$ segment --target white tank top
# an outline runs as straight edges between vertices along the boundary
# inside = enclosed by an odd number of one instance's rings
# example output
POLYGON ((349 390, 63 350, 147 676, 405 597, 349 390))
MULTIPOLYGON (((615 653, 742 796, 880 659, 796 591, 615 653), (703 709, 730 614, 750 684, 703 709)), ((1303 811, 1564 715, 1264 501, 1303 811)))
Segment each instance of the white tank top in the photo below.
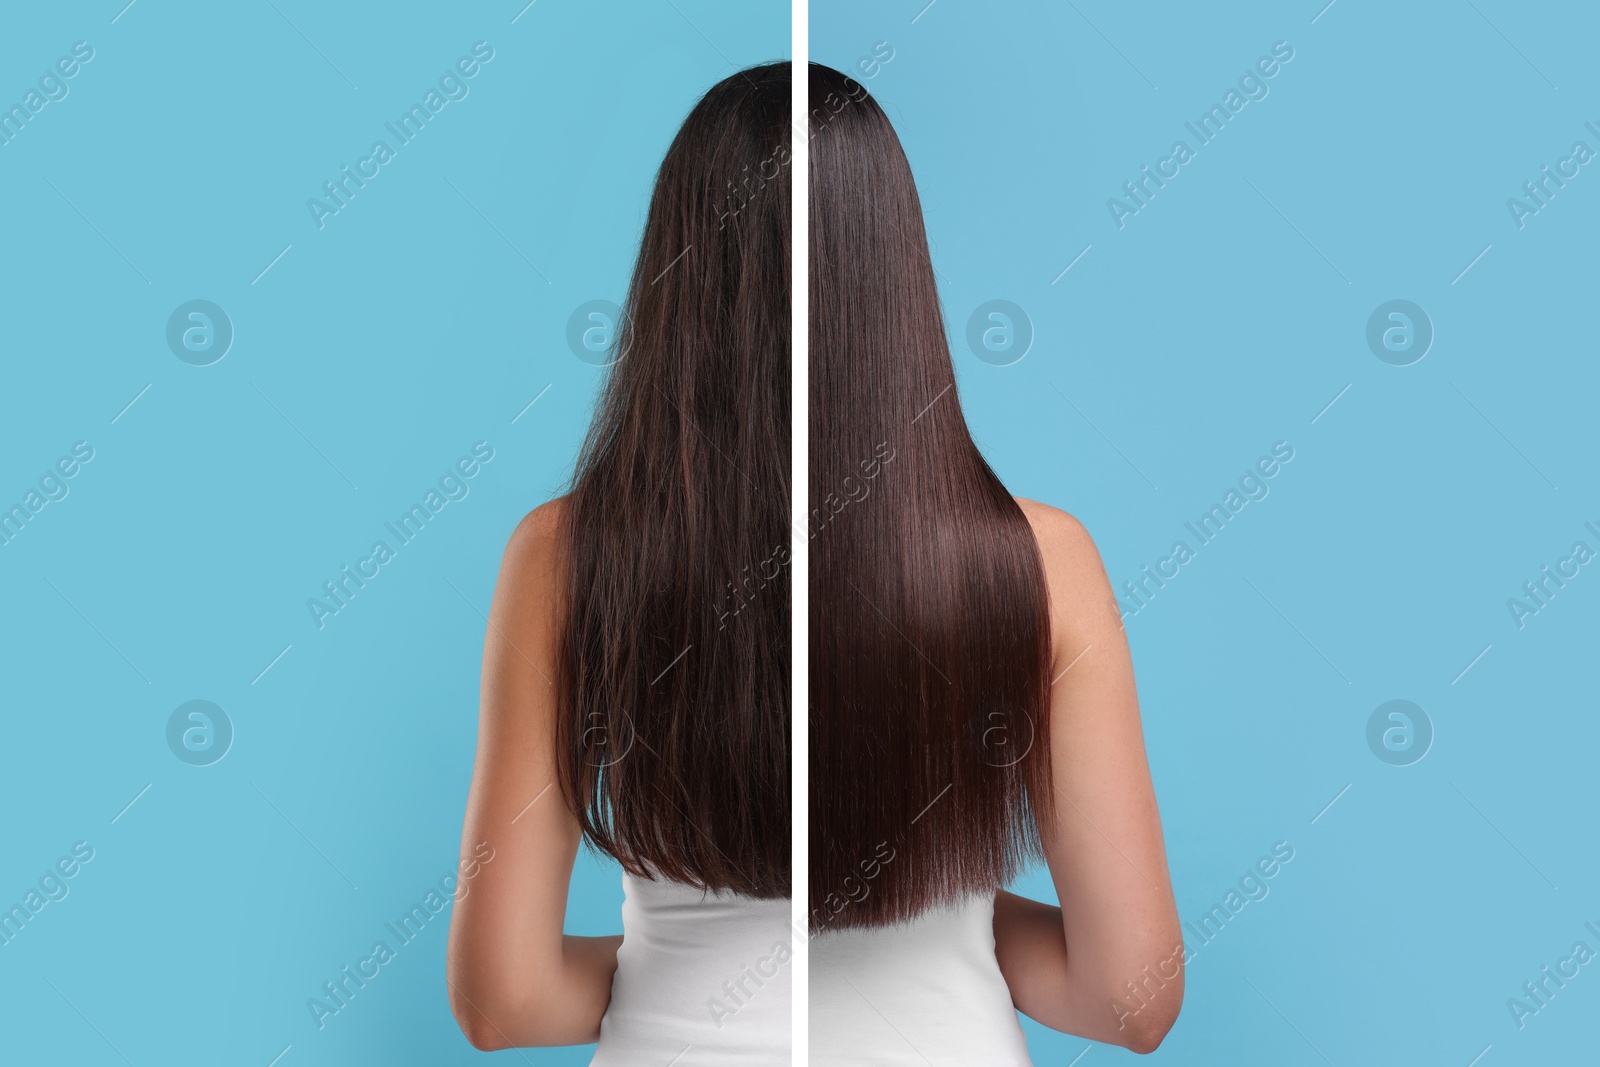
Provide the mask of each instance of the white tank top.
POLYGON ((980 895, 954 906, 931 910, 902 925, 861 929, 824 930, 809 942, 809 1061, 816 1067, 928 1067, 928 1063, 983 1067, 1031 1067, 1024 1036, 994 952, 992 895, 980 895))
POLYGON ((793 939, 790 900, 759 900, 730 892, 709 892, 669 881, 638 878, 624 874, 623 941, 592 1067, 791 1067, 790 1039, 793 939))

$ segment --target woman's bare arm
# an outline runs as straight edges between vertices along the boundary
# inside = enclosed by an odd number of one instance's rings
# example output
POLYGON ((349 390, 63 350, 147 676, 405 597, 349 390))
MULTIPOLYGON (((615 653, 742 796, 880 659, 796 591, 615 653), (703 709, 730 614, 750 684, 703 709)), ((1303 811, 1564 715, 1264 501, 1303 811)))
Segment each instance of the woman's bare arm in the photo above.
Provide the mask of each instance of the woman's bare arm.
POLYGON ((1130 653, 1112 590, 1091 537, 1071 515, 1043 504, 1019 499, 1039 543, 1050 594, 1053 656, 1049 710, 1055 822, 1042 828, 1046 856, 1060 908, 1001 892, 995 907, 996 954, 1017 1008, 1048 1027, 1143 1052, 1153 1051, 1174 1024, 1183 996, 1182 939, 1168 872, 1158 811, 1145 753, 1130 653))
POLYGON ((568 888, 581 833, 555 782, 553 676, 560 605, 561 499, 534 510, 515 530, 506 549, 489 617, 482 670, 478 747, 462 836, 463 872, 451 924, 447 973, 452 1010, 469 1042, 481 1049, 594 1042, 609 998, 620 937, 571 937, 563 934, 568 888))

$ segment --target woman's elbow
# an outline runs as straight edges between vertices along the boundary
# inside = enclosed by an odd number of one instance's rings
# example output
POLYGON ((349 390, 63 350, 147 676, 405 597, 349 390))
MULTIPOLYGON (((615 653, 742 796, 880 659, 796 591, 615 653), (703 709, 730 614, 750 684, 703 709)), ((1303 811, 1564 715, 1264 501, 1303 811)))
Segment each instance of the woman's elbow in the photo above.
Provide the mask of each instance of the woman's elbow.
POLYGON ((513 1048, 563 1045, 595 1040, 575 1028, 570 1002, 556 985, 524 977, 520 980, 492 979, 453 975, 449 976, 449 1003, 458 1026, 469 1043, 480 1051, 495 1051, 513 1048))
POLYGON ((462 1034, 475 1049, 490 1051, 539 1044, 544 1020, 537 1006, 550 1000, 551 990, 523 975, 505 972, 493 958, 473 957, 453 945, 446 969, 449 1005, 462 1034))
POLYGON ((1131 1051, 1143 1055, 1153 1053, 1162 1043, 1175 1021, 1175 1015, 1172 1019, 1142 1021, 1130 1027, 1127 1032, 1127 1040, 1123 1046, 1131 1051))
POLYGON ((481 1051, 496 1051, 510 1048, 513 1044, 491 1013, 500 1014, 494 1006, 495 1001, 480 989, 475 995, 470 995, 464 991, 456 978, 451 978, 449 1000, 452 1012, 463 1035, 472 1046, 481 1051))
POLYGON ((1181 1007, 1184 988, 1182 971, 1175 978, 1166 980, 1134 1009, 1120 1011, 1117 1043, 1138 1054, 1153 1053, 1162 1043, 1175 1024, 1181 1007))
POLYGON ((486 1052, 503 1050, 512 1047, 503 1034, 485 1018, 468 1017, 458 1014, 457 1022, 468 1043, 477 1050, 486 1052))

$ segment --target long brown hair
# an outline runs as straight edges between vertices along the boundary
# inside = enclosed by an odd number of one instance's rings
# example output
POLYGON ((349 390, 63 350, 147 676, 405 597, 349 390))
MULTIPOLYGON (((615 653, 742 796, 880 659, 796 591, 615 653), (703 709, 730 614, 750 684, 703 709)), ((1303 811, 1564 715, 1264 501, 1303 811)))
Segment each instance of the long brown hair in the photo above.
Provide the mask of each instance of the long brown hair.
POLYGON ((790 292, 789 63, 740 71, 710 89, 686 118, 661 165, 615 344, 615 360, 575 471, 569 502, 567 615, 561 640, 557 750, 562 790, 588 841, 632 873, 772 899, 790 894, 789 648, 790 292))
POLYGON ((1001 887, 1038 848, 1036 817, 1051 818, 1046 704, 1050 655, 1049 610, 1038 548, 1025 515, 980 454, 962 415, 915 183, 901 146, 883 111, 859 83, 828 67, 810 65, 810 426, 809 430, 810 900, 812 928, 877 925, 908 919, 932 906, 1001 887))

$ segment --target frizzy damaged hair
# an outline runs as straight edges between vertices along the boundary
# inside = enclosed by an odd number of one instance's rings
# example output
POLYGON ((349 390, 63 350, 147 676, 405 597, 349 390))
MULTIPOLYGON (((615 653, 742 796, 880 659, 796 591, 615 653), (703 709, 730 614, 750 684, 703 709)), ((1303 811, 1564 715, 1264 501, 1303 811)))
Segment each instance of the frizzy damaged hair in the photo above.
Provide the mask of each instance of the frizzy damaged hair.
POLYGON ((1049 613, 1042 564, 1030 524, 976 447, 962 415, 915 183, 897 136, 882 110, 859 83, 830 68, 810 65, 810 146, 809 708, 810 922, 813 929, 883 925, 912 918, 933 906, 1002 887, 1039 848, 1038 821, 1053 818, 1048 764, 1049 613))
POLYGON ((566 619, 560 640, 556 742, 560 785, 589 843, 634 874, 772 899, 790 894, 790 590, 788 573, 790 454, 790 66, 782 62, 741 71, 712 87, 690 112, 661 163, 613 352, 615 359, 579 459, 568 499, 566 619))

